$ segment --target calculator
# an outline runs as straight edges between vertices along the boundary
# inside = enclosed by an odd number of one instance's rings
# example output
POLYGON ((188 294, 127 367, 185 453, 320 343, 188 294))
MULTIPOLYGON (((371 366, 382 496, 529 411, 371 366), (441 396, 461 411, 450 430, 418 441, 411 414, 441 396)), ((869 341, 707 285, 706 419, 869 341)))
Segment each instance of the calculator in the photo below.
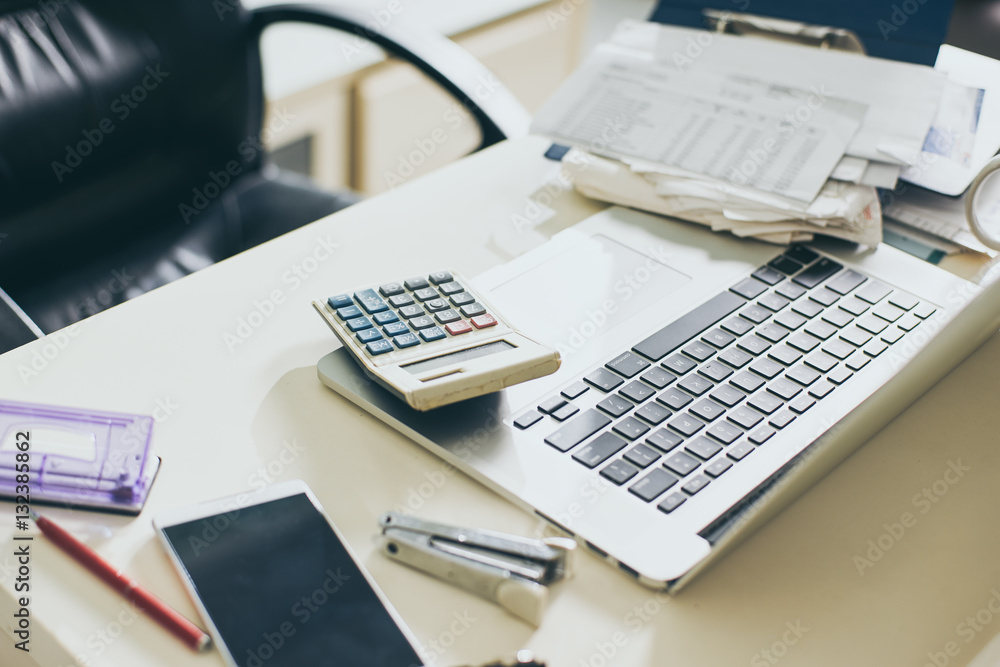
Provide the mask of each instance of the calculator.
POLYGON ((502 388, 554 373, 560 367, 561 359, 558 352, 529 338, 512 326, 456 271, 439 271, 399 281, 391 281, 337 294, 312 304, 368 376, 415 409, 424 411, 473 397, 498 391, 502 388))

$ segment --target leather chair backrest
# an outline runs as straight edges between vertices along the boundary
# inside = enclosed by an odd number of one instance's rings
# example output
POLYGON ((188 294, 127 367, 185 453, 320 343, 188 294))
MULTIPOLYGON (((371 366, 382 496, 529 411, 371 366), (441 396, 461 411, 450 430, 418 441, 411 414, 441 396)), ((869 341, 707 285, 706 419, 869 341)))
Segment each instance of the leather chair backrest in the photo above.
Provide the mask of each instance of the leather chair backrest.
POLYGON ((241 171, 257 169, 263 156, 246 146, 259 136, 262 119, 262 98, 258 44, 250 36, 248 16, 236 0, 0 0, 0 287, 26 269, 45 270, 38 264, 58 261, 61 254, 87 252, 116 239, 147 234, 158 221, 177 214, 180 205, 192 199, 192 188, 202 186, 231 160, 238 159, 241 171))

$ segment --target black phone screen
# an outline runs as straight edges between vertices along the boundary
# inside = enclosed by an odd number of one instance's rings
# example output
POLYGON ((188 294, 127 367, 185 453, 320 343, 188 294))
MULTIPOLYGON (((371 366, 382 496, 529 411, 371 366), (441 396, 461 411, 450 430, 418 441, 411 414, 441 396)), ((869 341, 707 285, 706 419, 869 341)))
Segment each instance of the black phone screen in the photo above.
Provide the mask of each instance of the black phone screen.
POLYGON ((391 667, 413 667, 423 664, 321 513, 305 494, 299 494, 168 527, 163 530, 187 572, 200 599, 236 663, 244 667, 312 666, 391 667))

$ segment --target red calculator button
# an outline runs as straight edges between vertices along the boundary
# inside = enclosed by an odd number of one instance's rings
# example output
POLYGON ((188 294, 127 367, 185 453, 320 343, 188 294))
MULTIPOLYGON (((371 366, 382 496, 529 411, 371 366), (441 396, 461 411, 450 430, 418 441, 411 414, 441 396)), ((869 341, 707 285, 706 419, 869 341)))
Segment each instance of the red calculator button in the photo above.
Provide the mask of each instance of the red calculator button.
POLYGON ((447 324, 445 328, 452 335, 457 335, 467 333, 472 331, 472 327, 467 321, 462 320, 461 320, 447 324))
POLYGON ((471 318, 471 322, 477 329, 481 329, 497 325, 497 321, 491 314, 483 314, 478 316, 471 318))

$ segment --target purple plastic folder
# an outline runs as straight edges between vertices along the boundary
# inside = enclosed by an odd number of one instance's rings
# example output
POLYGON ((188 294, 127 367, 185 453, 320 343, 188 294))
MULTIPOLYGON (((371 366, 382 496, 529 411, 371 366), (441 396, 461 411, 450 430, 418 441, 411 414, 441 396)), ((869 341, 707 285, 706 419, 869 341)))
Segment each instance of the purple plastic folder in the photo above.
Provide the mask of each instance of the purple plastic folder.
POLYGON ((24 499, 24 482, 26 478, 30 495, 29 502, 98 509, 138 515, 142 509, 160 464, 160 459, 150 454, 153 417, 14 402, 0 400, 0 498, 24 499))

